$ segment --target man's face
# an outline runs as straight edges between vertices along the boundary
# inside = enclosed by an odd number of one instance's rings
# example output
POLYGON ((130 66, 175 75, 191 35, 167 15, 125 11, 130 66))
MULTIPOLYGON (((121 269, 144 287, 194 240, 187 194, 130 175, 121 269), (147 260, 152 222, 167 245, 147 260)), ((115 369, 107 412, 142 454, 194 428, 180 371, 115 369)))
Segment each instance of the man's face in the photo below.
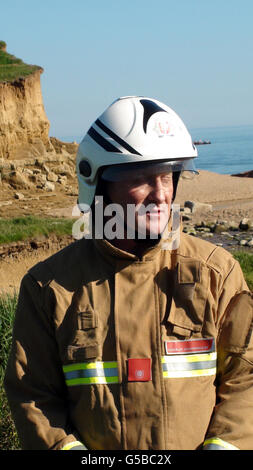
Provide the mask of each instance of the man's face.
POLYGON ((146 234, 152 238, 157 238, 158 235, 162 233, 166 226, 169 219, 173 194, 173 180, 171 172, 138 176, 135 171, 130 179, 128 176, 127 181, 107 182, 107 192, 111 201, 120 205, 124 209, 125 224, 129 226, 129 223, 135 231, 142 234, 146 234), (133 206, 129 206, 134 204, 134 214, 133 211, 133 206), (129 215, 131 211, 131 217, 129 215))

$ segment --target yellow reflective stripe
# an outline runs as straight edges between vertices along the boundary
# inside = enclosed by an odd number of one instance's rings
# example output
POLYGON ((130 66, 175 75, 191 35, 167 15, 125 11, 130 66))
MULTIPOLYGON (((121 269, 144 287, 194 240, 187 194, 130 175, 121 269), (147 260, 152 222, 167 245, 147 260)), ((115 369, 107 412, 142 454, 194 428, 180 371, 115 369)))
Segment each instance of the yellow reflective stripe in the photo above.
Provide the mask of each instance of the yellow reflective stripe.
POLYGON ((173 355, 163 356, 161 362, 162 362, 163 378, 179 378, 194 377, 216 375, 216 363, 217 355, 216 351, 211 353, 207 353, 186 355, 173 355))
MULTIPOLYGON (((164 378, 171 378, 208 376, 216 374, 216 364, 217 352, 212 352, 210 353, 191 354, 181 355, 167 355, 161 357, 162 373, 164 378)), ((86 362, 63 365, 63 372, 64 370, 66 385, 71 386, 97 384, 110 384, 119 383, 117 361, 111 361, 105 362, 101 361, 97 361, 93 362, 86 362)))
POLYGON ((64 365, 63 369, 65 376, 65 381, 68 386, 87 385, 94 384, 113 384, 119 382, 118 375, 117 361, 110 361, 106 362, 98 361, 96 362, 89 362, 79 363, 64 365))
POLYGON ((204 447, 210 445, 212 445, 213 450, 217 449, 219 447, 228 450, 239 450, 238 448, 227 442, 217 437, 213 437, 215 438, 210 438, 204 441, 204 447))
POLYGON ((99 361, 95 362, 83 363, 78 363, 66 365, 63 366, 63 371, 65 372, 79 370, 94 369, 99 368, 103 369, 110 368, 116 368, 117 366, 117 362, 106 362, 99 361))
POLYGON ((209 361, 216 360, 217 356, 217 352, 214 352, 210 353, 196 354, 178 355, 174 355, 162 356, 162 363, 185 363, 185 362, 189 363, 196 362, 209 361))
POLYGON ((93 384, 100 384, 115 383, 119 383, 119 378, 117 377, 89 377, 87 378, 80 378, 68 379, 66 380, 66 384, 70 386, 78 385, 93 384))
POLYGON ((216 373, 216 368, 213 368, 209 369, 205 369, 186 371, 163 371, 163 377, 166 378, 184 378, 191 377, 206 376, 215 375, 216 373))
POLYGON ((74 447, 79 446, 83 446, 83 444, 79 441, 74 441, 72 442, 67 444, 62 448, 59 450, 69 450, 73 448, 74 447))

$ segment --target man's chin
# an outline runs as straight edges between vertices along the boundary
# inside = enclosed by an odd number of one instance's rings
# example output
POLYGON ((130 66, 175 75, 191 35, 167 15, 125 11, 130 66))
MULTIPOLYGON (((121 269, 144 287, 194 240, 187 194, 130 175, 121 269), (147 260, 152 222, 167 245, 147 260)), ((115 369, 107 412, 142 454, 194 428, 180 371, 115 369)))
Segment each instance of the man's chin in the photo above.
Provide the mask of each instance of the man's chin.
POLYGON ((165 223, 161 224, 160 223, 158 227, 157 224, 153 224, 155 225, 153 226, 149 224, 148 223, 146 227, 141 227, 139 226, 137 231, 136 233, 138 234, 138 238, 143 239, 147 238, 146 239, 148 240, 153 239, 160 239, 166 227, 168 222, 165 223))

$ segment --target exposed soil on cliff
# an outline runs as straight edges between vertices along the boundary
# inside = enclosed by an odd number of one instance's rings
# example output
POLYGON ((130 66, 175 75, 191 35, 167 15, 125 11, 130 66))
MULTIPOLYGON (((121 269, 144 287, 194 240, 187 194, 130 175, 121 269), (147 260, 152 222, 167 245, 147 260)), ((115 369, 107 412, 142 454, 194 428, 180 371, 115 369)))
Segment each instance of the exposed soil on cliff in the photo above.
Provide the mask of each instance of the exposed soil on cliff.
POLYGON ((23 242, 12 243, 7 245, 0 245, 0 295, 7 292, 11 293, 19 291, 20 283, 24 275, 32 266, 55 253, 74 241, 71 236, 63 236, 61 237, 51 236, 48 238, 40 238, 40 239, 23 242))
POLYGON ((77 188, 77 181, 75 171, 75 157, 77 149, 77 144, 73 143, 64 143, 54 138, 50 138, 51 151, 47 153, 40 141, 40 149, 33 145, 33 156, 29 155, 24 158, 23 152, 16 155, 16 158, 11 160, 0 160, 0 217, 15 217, 29 215, 42 215, 46 216, 51 209, 63 208, 75 205, 78 193, 77 188))

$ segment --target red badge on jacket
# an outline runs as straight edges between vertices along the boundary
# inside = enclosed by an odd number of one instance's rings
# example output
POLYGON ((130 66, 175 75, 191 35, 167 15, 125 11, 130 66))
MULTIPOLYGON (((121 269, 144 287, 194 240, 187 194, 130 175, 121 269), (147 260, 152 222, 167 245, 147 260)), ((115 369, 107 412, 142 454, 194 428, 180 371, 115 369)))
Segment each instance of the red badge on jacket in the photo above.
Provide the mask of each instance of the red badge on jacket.
POLYGON ((128 358, 128 381, 150 381, 151 379, 151 359, 149 358, 137 359, 130 358, 129 360, 128 358))
POLYGON ((165 350, 167 355, 182 354, 206 353, 215 351, 215 347, 214 338, 196 338, 189 340, 175 340, 165 341, 165 350))

